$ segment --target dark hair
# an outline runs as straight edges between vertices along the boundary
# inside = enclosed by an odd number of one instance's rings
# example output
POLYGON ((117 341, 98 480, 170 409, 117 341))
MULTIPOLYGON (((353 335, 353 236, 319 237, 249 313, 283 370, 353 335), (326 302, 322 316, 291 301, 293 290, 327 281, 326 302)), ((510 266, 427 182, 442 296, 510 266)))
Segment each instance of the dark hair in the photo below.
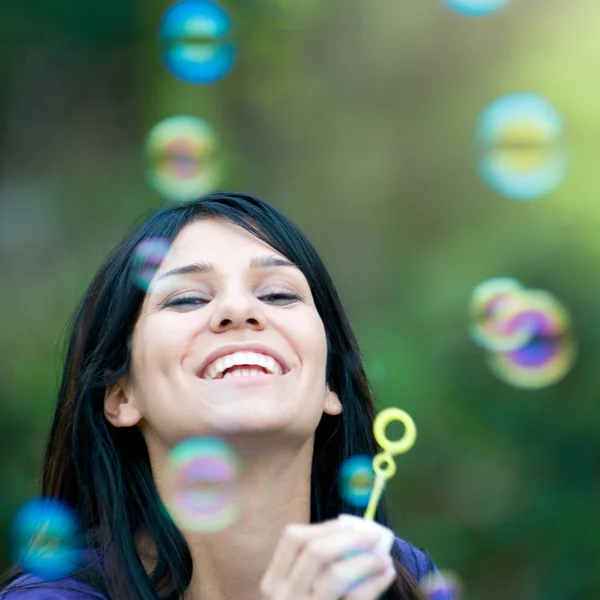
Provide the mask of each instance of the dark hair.
MULTIPOLYGON (((373 455, 378 451, 372 432, 374 405, 356 341, 332 281, 320 257, 301 231, 277 210, 255 197, 234 193, 215 193, 197 200, 158 211, 134 231, 112 252, 89 286, 76 311, 43 466, 42 494, 63 500, 78 511, 87 547, 98 551, 100 564, 82 569, 74 576, 115 600, 178 600, 190 583, 192 572, 191 554, 182 534, 164 512, 154 483, 144 438, 138 428, 114 428, 105 418, 103 410, 105 387, 117 382, 128 370, 130 359, 129 342, 145 293, 134 283, 132 259, 136 246, 146 239, 159 237, 173 240, 186 225, 203 218, 223 218, 247 230, 293 262, 306 277, 324 326, 328 343, 327 382, 341 400, 344 409, 339 417, 324 414, 316 430, 311 483, 311 523, 334 518, 340 513, 361 514, 338 494, 337 479, 341 463, 348 457, 359 454, 373 455), (155 542, 158 558, 155 568, 149 576, 142 564, 134 536, 146 530, 155 542)), ((395 584, 383 597, 387 600, 412 600, 418 598, 417 585, 401 563, 398 547, 393 551, 398 574, 395 584)), ((377 509, 376 521, 388 524, 383 500, 377 509)))

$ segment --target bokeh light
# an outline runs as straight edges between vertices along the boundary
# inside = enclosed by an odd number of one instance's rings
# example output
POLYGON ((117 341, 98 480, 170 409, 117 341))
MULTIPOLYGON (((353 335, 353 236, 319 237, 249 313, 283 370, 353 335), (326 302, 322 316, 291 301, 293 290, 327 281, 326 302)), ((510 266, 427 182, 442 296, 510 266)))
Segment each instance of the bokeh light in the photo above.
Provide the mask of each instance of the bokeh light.
POLYGON ((450 571, 444 570, 442 571, 434 571, 425 576, 420 582, 419 586, 425 600, 459 600, 462 592, 462 587, 459 576, 450 571))
POLYGON ((478 285, 472 294, 471 309, 471 335, 477 344, 488 351, 487 362, 492 371, 503 381, 517 387, 533 389, 546 387, 558 382, 572 369, 576 355, 576 345, 573 335, 570 317, 567 310, 549 291, 525 289, 517 280, 509 278, 495 278, 478 285))
POLYGON ((173 201, 188 201, 203 194, 213 191, 220 181, 221 169, 217 154, 218 146, 216 135, 206 121, 194 116, 186 115, 175 115, 156 124, 149 132, 146 143, 147 177, 150 184, 161 196, 173 201))
POLYGON ((42 497, 31 500, 23 505, 14 517, 11 527, 11 535, 13 560, 26 572, 48 581, 60 579, 70 575, 81 566, 84 554, 79 539, 79 523, 76 513, 65 503, 49 497, 42 497))
POLYGON ((509 0, 443 0, 449 7, 455 11, 468 16, 486 16, 496 12, 506 6, 509 2, 509 0))
POLYGON ((160 29, 161 41, 165 47, 163 51, 163 61, 167 69, 176 76, 190 84, 210 84, 224 77, 231 69, 235 61, 236 51, 235 45, 230 38, 231 26, 229 16, 221 6, 207 0, 183 0, 170 7, 164 15, 160 29))
POLYGON ((375 477, 372 462, 372 458, 366 455, 356 455, 345 460, 340 469, 339 478, 340 494, 350 505, 358 507, 366 507, 368 504, 375 477))
POLYGON ((134 281, 142 290, 147 291, 150 284, 156 272, 169 250, 170 244, 169 240, 162 238, 148 238, 137 245, 134 251, 132 259, 132 268, 134 281))
POLYGON ((564 144, 564 127, 560 115, 548 100, 534 93, 515 93, 497 99, 482 112, 477 129, 477 141, 480 153, 479 162, 479 172, 483 180, 497 193, 507 198, 517 200, 529 200, 536 199, 555 190, 564 179, 567 168, 567 156, 564 144))
POLYGON ((221 439, 212 437, 197 437, 188 439, 180 443, 171 450, 167 461, 168 496, 165 502, 165 506, 174 522, 183 529, 203 533, 210 533, 222 530, 235 522, 240 514, 240 502, 237 486, 239 462, 233 449, 221 439))

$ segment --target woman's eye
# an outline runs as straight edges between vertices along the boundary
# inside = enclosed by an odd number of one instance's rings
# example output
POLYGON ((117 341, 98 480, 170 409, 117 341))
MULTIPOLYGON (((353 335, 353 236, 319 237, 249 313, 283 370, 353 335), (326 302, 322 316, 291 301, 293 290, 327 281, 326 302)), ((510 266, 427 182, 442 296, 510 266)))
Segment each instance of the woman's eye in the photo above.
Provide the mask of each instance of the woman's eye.
POLYGON ((195 295, 182 295, 166 300, 163 304, 164 307, 185 307, 202 306, 210 301, 206 298, 195 295))
POLYGON ((261 300, 278 304, 289 304, 289 303, 301 300, 300 296, 294 293, 290 292, 273 292, 260 296, 261 300))

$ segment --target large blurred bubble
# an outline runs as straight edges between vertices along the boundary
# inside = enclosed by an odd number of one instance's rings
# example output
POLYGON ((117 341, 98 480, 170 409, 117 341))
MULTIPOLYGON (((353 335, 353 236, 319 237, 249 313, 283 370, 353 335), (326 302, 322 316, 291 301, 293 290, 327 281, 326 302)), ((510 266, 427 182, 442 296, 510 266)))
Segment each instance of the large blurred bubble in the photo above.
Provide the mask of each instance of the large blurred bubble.
POLYGON ((134 282, 143 290, 147 291, 154 276, 168 252, 170 245, 169 240, 162 238, 148 238, 137 245, 134 251, 132 259, 132 266, 134 282))
POLYGON ((16 514, 11 526, 12 553, 14 562, 20 565, 23 570, 45 580, 50 581, 67 577, 81 566, 84 554, 80 542, 79 522, 76 513, 65 503, 49 497, 40 497, 25 503, 16 514))
POLYGON ((546 387, 560 381, 572 368, 576 354, 576 346, 572 333, 569 315, 563 306, 548 292, 536 290, 524 290, 516 295, 511 312, 506 316, 509 321, 526 321, 533 331, 531 338, 520 347, 506 352, 489 354, 488 364, 498 377, 517 387, 534 389, 546 387))
POLYGON ((471 334, 475 341, 483 347, 493 351, 505 351, 519 348, 531 338, 533 332, 527 321, 523 322, 516 319, 509 320, 506 316, 507 311, 515 296, 514 292, 522 289, 521 283, 514 279, 505 277, 488 280, 477 286, 473 292, 471 300, 471 334))
POLYGON ((366 455, 356 455, 345 460, 340 469, 339 477, 340 495, 350 504, 357 507, 365 507, 368 505, 374 482, 375 476, 372 464, 372 458, 366 455))
POLYGON ((219 184, 221 176, 221 167, 217 155, 218 141, 212 129, 203 119, 187 115, 176 115, 159 122, 149 132, 146 144, 146 154, 148 162, 147 178, 149 182, 156 191, 168 200, 179 201, 188 201, 211 191, 219 184))
POLYGON ((455 11, 468 16, 486 16, 495 12, 506 6, 510 0, 443 0, 447 5, 455 11))
POLYGON ((210 84, 224 77, 231 69, 235 61, 236 49, 230 38, 230 20, 225 10, 215 3, 207 0, 182 0, 169 8, 164 15, 160 30, 161 41, 165 47, 163 53, 163 61, 168 70, 181 79, 191 84, 210 84))
POLYGON ((497 99, 484 110, 478 123, 477 140, 480 153, 479 172, 483 180, 500 195, 514 200, 532 200, 548 194, 558 187, 565 177, 568 161, 563 141, 564 131, 562 119, 550 102, 541 96, 531 93, 515 93, 497 99))
POLYGON ((471 335, 476 342, 488 352, 488 365, 499 378, 512 385, 523 388, 540 388, 549 386, 561 380, 572 368, 576 355, 576 344, 573 337, 570 317, 566 309, 549 291, 525 289, 517 280, 509 278, 495 278, 480 284, 473 293, 471 305, 471 335))
POLYGON ((221 439, 210 437, 198 437, 186 440, 174 447, 169 455, 167 465, 168 496, 165 502, 165 506, 174 522, 183 529, 203 533, 216 532, 229 526, 237 520, 240 510, 240 501, 237 488, 238 466, 238 459, 232 448, 221 439))

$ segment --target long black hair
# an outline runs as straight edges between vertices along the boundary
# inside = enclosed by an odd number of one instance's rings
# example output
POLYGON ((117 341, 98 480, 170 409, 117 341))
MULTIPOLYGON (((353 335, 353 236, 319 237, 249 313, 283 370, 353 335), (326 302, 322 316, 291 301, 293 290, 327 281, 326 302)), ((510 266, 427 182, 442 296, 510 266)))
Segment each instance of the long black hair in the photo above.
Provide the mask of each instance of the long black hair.
MULTIPOLYGON (((306 277, 326 333, 328 348, 326 377, 329 388, 337 393, 344 408, 340 416, 323 415, 315 434, 311 484, 311 523, 335 518, 340 513, 360 514, 357 508, 347 503, 338 492, 337 478, 342 461, 356 454, 374 455, 377 450, 372 431, 375 408, 357 343, 332 281, 319 255, 299 229, 285 215, 256 197, 235 193, 214 193, 191 202, 159 210, 127 236, 102 265, 81 300, 74 317, 60 388, 43 465, 42 495, 61 499, 78 511, 86 544, 99 559, 74 575, 113 600, 179 600, 190 583, 193 569, 190 551, 180 531, 164 512, 154 483, 144 438, 137 427, 115 428, 104 418, 104 390, 127 373, 130 363, 129 343, 145 294, 135 283, 132 261, 136 247, 144 240, 159 237, 172 241, 186 225, 203 218, 223 218, 247 230, 293 262, 306 277), (142 531, 148 532, 157 548, 157 563, 151 574, 146 573, 135 538, 142 531)), ((393 549, 398 575, 392 588, 382 597, 386 600, 417 600, 417 585, 402 564, 398 548, 393 549)), ((376 514, 377 522, 387 525, 385 505, 381 501, 376 514)), ((16 578, 16 570, 8 578, 16 578)))

